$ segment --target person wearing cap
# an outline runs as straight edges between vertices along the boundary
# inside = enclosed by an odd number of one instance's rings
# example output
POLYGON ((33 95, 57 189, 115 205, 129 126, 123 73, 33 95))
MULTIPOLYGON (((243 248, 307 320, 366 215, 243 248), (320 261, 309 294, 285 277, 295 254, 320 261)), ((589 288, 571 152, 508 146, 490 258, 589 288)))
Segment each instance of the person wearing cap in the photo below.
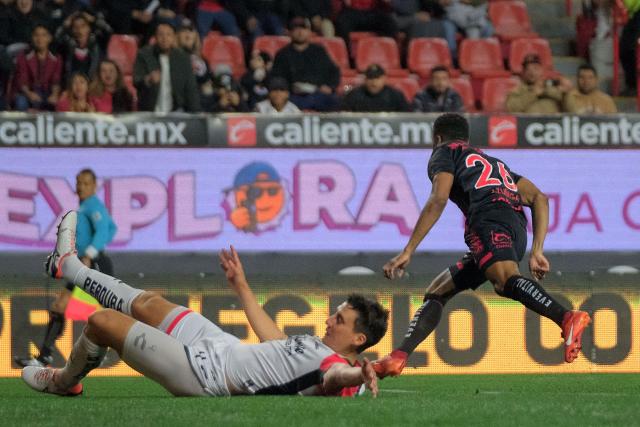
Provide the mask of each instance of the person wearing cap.
POLYGON ((570 81, 564 77, 556 79, 546 79, 545 72, 540 57, 536 54, 527 54, 522 62, 523 69, 521 77, 521 84, 513 90, 507 95, 506 104, 507 111, 517 113, 525 113, 544 114, 557 113, 562 111, 562 104, 566 93, 571 89, 572 85, 570 81))
POLYGON ((178 46, 189 55, 191 62, 191 67, 197 83, 202 109, 205 111, 211 111, 215 103, 215 98, 213 76, 209 68, 207 61, 202 57, 201 50, 202 43, 200 37, 193 24, 189 19, 185 18, 180 23, 177 29, 177 38, 178 46))
POLYGON ((276 114, 280 113, 287 114, 296 114, 301 112, 299 108, 289 100, 289 85, 287 81, 280 77, 273 77, 268 84, 268 98, 256 104, 256 112, 266 114, 276 114))
POLYGON ((564 112, 580 114, 603 114, 616 113, 617 109, 616 105, 612 98, 598 88, 598 77, 595 69, 592 65, 584 64, 578 68, 577 77, 577 88, 573 89, 566 94, 564 101, 564 112))
POLYGON ((246 112, 250 111, 245 99, 246 97, 240 85, 233 77, 231 67, 226 64, 218 64, 214 69, 214 82, 215 100, 212 112, 246 112))
POLYGON ((411 110, 402 92, 386 84, 386 74, 384 69, 378 64, 370 64, 365 71, 365 81, 363 85, 359 86, 352 90, 344 96, 341 109, 346 111, 361 112, 406 112, 411 110))
POLYGON ((451 87, 449 69, 444 66, 440 65, 435 67, 431 70, 430 83, 425 89, 417 93, 413 101, 413 111, 418 112, 462 112, 464 109, 464 104, 460 95, 451 87))
POLYGON ((329 56, 323 46, 310 42, 311 34, 311 25, 308 19, 301 17, 292 18, 289 27, 292 42, 277 52, 272 69, 271 74, 283 78, 291 84, 291 101, 303 110, 329 111, 335 109, 337 102, 334 92, 340 81, 340 70, 329 56))
POLYGON ((199 93, 190 58, 188 54, 176 46, 176 34, 173 26, 166 23, 160 23, 155 29, 156 45, 148 45, 139 50, 134 66, 134 84, 137 90, 140 111, 154 111, 160 113, 166 113, 174 111, 197 112, 201 110, 199 93))

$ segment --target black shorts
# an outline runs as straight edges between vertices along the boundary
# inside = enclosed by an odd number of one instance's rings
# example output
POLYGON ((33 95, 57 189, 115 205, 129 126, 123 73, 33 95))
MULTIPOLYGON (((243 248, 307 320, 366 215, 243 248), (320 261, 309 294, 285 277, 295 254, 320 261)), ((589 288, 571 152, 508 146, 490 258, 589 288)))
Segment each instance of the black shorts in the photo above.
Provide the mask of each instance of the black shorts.
MULTIPOLYGON (((99 271, 111 276, 113 276, 113 265, 111 260, 104 252, 100 252, 96 258, 92 262, 91 268, 99 271)), ((67 282, 65 286, 67 290, 72 291, 75 286, 72 282, 67 282)))
POLYGON ((449 267, 456 289, 462 290, 469 289, 474 290, 486 281, 485 271, 495 262, 509 260, 518 263, 523 259, 526 250, 527 238, 525 224, 518 221, 507 220, 501 221, 494 218, 481 218, 468 225, 465 234, 465 241, 470 250, 456 264, 449 267))

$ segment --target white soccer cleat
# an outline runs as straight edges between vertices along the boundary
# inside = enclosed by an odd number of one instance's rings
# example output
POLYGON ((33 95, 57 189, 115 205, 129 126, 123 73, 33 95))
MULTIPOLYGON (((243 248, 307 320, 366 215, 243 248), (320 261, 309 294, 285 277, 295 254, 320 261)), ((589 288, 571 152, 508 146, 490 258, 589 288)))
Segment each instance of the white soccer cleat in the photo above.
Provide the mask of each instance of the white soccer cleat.
POLYGON ((45 269, 48 275, 54 278, 59 279, 63 277, 62 268, 61 268, 65 258, 71 255, 75 255, 77 252, 75 248, 76 240, 77 212, 73 211, 69 211, 62 218, 57 231, 57 240, 55 250, 49 255, 45 264, 45 269))
POLYGON ((79 383, 68 389, 59 388, 55 383, 55 378, 57 369, 32 366, 27 366, 22 371, 22 379, 33 389, 40 392, 65 396, 76 396, 82 394, 83 388, 82 384, 79 383))

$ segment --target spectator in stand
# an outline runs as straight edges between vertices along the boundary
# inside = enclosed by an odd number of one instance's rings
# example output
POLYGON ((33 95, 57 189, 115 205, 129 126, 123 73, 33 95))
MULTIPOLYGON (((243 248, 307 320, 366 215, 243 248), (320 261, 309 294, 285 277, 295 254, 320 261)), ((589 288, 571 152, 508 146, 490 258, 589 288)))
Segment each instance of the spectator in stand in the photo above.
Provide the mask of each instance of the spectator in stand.
POLYGON ((269 91, 266 85, 267 76, 271 69, 273 64, 271 57, 268 53, 265 52, 253 51, 249 63, 249 68, 241 78, 241 84, 244 90, 248 95, 248 104, 250 108, 254 108, 257 103, 266 99, 269 91))
POLYGON ((214 107, 216 100, 214 91, 213 76, 208 66, 207 61, 201 56, 201 40, 192 23, 189 19, 185 18, 182 21, 178 29, 177 34, 178 46, 190 55, 192 71, 195 77, 199 92, 201 105, 204 111, 211 111, 214 107))
POLYGON ((92 23, 95 19, 86 12, 79 12, 72 15, 65 22, 66 31, 59 38, 64 60, 64 72, 68 76, 75 72, 81 72, 87 75, 95 75, 97 71, 98 65, 103 56, 103 52, 99 45, 98 40, 92 29, 92 23))
POLYGON ((173 111, 197 112, 201 110, 198 88, 192 69, 191 60, 188 54, 181 49, 177 47, 175 30, 169 23, 159 23, 155 32, 156 44, 146 46, 139 50, 134 66, 134 83, 138 91, 139 110, 166 113, 173 111))
POLYGON ((216 101, 212 112, 246 112, 250 111, 241 87, 233 78, 231 67, 225 64, 219 64, 214 70, 214 80, 216 97, 216 101))
POLYGON ((310 43, 311 33, 309 20, 302 17, 294 17, 289 26, 291 38, 291 43, 283 48, 276 54, 272 70, 272 75, 281 77, 291 83, 291 101, 303 110, 329 111, 335 109, 337 102, 334 92, 340 80, 340 70, 330 58, 323 46, 310 43))
POLYGON ((28 49, 31 39, 33 30, 37 24, 47 27, 51 32, 50 23, 43 11, 35 5, 33 0, 16 0, 15 5, 9 13, 8 22, 8 44, 7 48, 8 52, 12 57, 16 57, 20 53, 28 49))
POLYGON ((596 70, 601 82, 610 80, 613 75, 612 29, 613 21, 613 0, 583 0, 582 4, 583 12, 576 18, 576 47, 577 55, 581 56, 591 64, 596 70))
POLYGON ((8 104, 7 93, 6 91, 10 75, 13 71, 13 62, 7 53, 3 46, 0 46, 0 111, 3 111, 8 108, 8 104))
POLYGON ((413 110, 416 112, 462 112, 464 109, 464 104, 460 95, 451 87, 450 76, 448 68, 444 66, 436 66, 431 70, 430 83, 427 87, 416 95, 413 101, 413 110))
POLYGON ((223 0, 199 0, 197 5, 196 12, 196 21, 199 35, 203 39, 213 26, 225 35, 240 36, 240 30, 233 12, 231 11, 235 11, 239 2, 232 0, 227 1, 223 0))
POLYGON ((373 64, 368 66, 365 72, 365 79, 364 84, 352 90, 348 93, 344 97, 341 109, 346 111, 361 112, 406 112, 411 110, 402 92, 386 84, 386 74, 384 69, 378 64, 373 64))
POLYGON ((565 97, 564 102, 564 111, 569 113, 584 114, 602 114, 617 113, 617 108, 612 98, 598 89, 598 77, 595 68, 586 64, 579 67, 577 75, 577 88, 569 91, 565 97))
POLYGON ((91 7, 91 3, 85 0, 46 0, 44 3, 44 12, 50 21, 50 28, 55 29, 54 34, 54 39, 58 39, 58 30, 62 29, 62 28, 69 17, 77 12, 86 12, 92 15, 96 15, 91 7))
POLYGON ((619 56, 620 62, 624 71, 627 90, 628 95, 637 96, 637 73, 636 52, 637 42, 640 37, 640 0, 624 0, 624 3, 627 8, 629 19, 623 28, 619 43, 619 56))
POLYGON ((296 114, 301 112, 299 108, 289 100, 289 85, 287 81, 280 77, 273 77, 268 84, 268 98, 256 104, 255 112, 266 114, 296 114))
POLYGON ((331 0, 298 0, 291 2, 290 16, 295 17, 299 16, 309 19, 311 23, 311 28, 313 32, 324 37, 335 37, 335 29, 333 23, 330 18, 332 13, 331 0))
POLYGON ((399 31, 405 33, 408 39, 423 37, 434 37, 445 38, 449 44, 452 55, 455 58, 457 47, 456 37, 457 29, 454 23, 446 19, 446 10, 435 0, 392 0, 393 16, 399 31))
POLYGON ((571 89, 572 85, 570 81, 563 77, 554 80, 545 78, 545 71, 542 65, 540 58, 537 54, 530 54, 525 56, 523 63, 523 70, 521 78, 521 84, 507 95, 506 105, 508 112, 521 113, 531 113, 542 114, 557 113, 562 111, 562 104, 565 94, 571 89))
POLYGON ((62 95, 56 106, 56 111, 61 112, 95 112, 96 110, 93 99, 89 96, 89 86, 90 82, 88 77, 83 72, 75 72, 69 80, 67 89, 62 95))
POLYGON ((349 40, 349 33, 356 31, 368 31, 377 33, 383 36, 391 37, 395 37, 397 30, 396 25, 388 9, 391 0, 342 0, 343 7, 336 19, 335 25, 337 35, 345 39, 348 44, 349 40))
POLYGON ((444 6, 447 14, 448 19, 455 23, 467 38, 484 38, 492 36, 494 31, 493 27, 488 17, 487 2, 481 1, 477 5, 471 0, 439 0, 440 4, 444 6))
POLYGON ((90 85, 90 93, 97 112, 112 114, 134 111, 135 109, 134 100, 133 96, 125 84, 121 71, 117 64, 113 60, 105 59, 100 62, 97 73, 90 85))
POLYGON ((6 46, 11 43, 10 32, 10 17, 13 12, 14 0, 0 0, 0 48, 6 52, 6 46))
POLYGON ((145 39, 149 36, 154 28, 160 23, 168 23, 173 24, 176 17, 175 13, 171 8, 172 2, 167 0, 97 0, 96 9, 101 10, 105 13, 106 20, 113 29, 114 33, 121 34, 136 34, 141 36, 145 39))
POLYGON ((15 86, 18 92, 15 98, 15 108, 20 111, 25 111, 29 109, 44 110, 53 110, 58 101, 61 87, 62 61, 60 57, 53 54, 49 49, 52 39, 51 34, 46 26, 37 23, 32 31, 32 50, 26 53, 22 53, 18 56, 15 77, 15 86))

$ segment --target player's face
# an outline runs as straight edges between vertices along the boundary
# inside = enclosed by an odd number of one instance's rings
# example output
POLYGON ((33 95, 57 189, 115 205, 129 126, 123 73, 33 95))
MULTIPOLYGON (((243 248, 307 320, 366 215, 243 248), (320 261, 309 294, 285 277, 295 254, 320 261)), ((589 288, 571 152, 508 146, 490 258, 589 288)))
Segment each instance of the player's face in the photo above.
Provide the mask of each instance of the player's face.
POLYGON ((326 332, 322 342, 338 353, 343 354, 347 354, 353 352, 359 346, 366 342, 366 337, 363 333, 355 332, 355 323, 358 318, 358 312, 345 302, 340 305, 335 313, 326 320, 326 332))
POLYGON ((578 85, 578 88, 581 93, 587 94, 593 92, 597 87, 598 81, 596 75, 593 71, 589 70, 581 70, 578 75, 577 81, 578 85))
POLYGON ((76 192, 81 202, 87 198, 92 196, 96 191, 96 183, 91 174, 85 173, 77 175, 76 180, 76 192))

